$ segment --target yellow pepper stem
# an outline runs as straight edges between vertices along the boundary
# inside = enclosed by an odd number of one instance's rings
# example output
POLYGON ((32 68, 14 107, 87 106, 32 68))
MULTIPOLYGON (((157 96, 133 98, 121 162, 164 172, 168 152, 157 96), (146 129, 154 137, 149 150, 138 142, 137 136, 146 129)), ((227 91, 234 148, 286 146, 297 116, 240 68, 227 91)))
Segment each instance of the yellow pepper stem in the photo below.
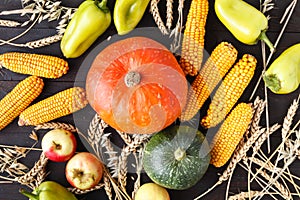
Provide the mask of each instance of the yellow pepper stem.
POLYGON ((99 9, 100 9, 105 13, 110 12, 109 8, 107 6, 107 0, 101 0, 103 1, 95 0, 95 3, 99 9))
POLYGON ((39 200, 39 199, 38 195, 37 195, 30 193, 23 189, 20 189, 19 192, 23 194, 25 196, 31 199, 32 200, 39 200))
POLYGON ((271 74, 269 75, 263 76, 263 79, 267 87, 273 91, 277 92, 281 89, 281 85, 280 81, 276 75, 275 74, 271 74))
POLYGON ((270 50, 272 53, 275 49, 272 43, 269 39, 266 34, 266 31, 262 31, 258 39, 264 41, 270 49, 270 50))

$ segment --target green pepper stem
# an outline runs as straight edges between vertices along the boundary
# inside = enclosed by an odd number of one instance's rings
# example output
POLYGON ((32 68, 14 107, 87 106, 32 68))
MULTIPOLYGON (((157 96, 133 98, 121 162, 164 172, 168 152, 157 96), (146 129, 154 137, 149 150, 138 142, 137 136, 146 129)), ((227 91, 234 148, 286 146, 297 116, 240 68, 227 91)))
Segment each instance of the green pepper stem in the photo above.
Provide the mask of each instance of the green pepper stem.
POLYGON ((265 42, 270 49, 270 50, 272 53, 275 49, 272 43, 269 39, 266 34, 266 31, 262 31, 259 37, 259 39, 265 42))
POLYGON ((25 189, 20 189, 19 192, 23 194, 25 196, 31 199, 32 200, 39 200, 39 199, 38 195, 36 195, 26 191, 25 189))
POLYGON ((95 3, 99 9, 100 9, 105 13, 106 13, 110 12, 109 7, 108 9, 107 4, 108 0, 103 0, 100 2, 99 0, 95 0, 95 3))

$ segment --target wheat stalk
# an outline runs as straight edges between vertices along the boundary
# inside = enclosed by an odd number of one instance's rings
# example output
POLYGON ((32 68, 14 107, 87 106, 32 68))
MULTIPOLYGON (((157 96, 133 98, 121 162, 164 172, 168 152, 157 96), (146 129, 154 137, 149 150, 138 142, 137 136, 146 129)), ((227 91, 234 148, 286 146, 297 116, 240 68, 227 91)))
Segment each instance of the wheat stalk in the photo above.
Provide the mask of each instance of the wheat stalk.
POLYGON ((19 177, 24 175, 28 169, 25 165, 17 161, 20 159, 26 157, 30 150, 35 150, 37 149, 33 148, 36 144, 38 142, 35 142, 32 146, 31 148, 14 146, 4 145, 0 145, 1 148, 4 148, 0 150, 0 171, 1 173, 5 173, 5 172, 9 175, 7 176, 0 176, 1 179, 3 179, 11 181, 16 181, 19 177))
MULTIPOLYGON (((257 158, 253 157, 249 157, 250 162, 254 163, 259 166, 263 166, 263 168, 273 173, 277 173, 281 172, 285 173, 281 175, 283 177, 279 177, 283 180, 284 179, 290 182, 294 186, 297 191, 300 189, 300 187, 296 184, 295 183, 293 179, 295 178, 295 179, 299 180, 299 177, 298 177, 294 175, 289 172, 284 171, 282 168, 276 167, 269 161, 266 162, 257 158)), ((256 179, 256 174, 255 177, 256 179)), ((252 180, 251 181, 252 183, 252 180)))
POLYGON ((107 195, 109 199, 110 200, 114 199, 113 198, 112 191, 111 183, 109 178, 107 174, 105 172, 104 174, 104 178, 103 176, 104 182, 104 188, 107 195))
POLYGON ((167 8, 167 14, 166 18, 167 16, 166 26, 168 29, 169 30, 170 30, 172 26, 173 16, 173 0, 167 0, 167 4, 166 2, 167 8))
POLYGON ((62 39, 62 35, 61 34, 58 34, 51 36, 37 40, 28 42, 24 44, 24 47, 27 47, 32 49, 37 48, 38 48, 50 45, 54 43, 58 42, 62 39))
POLYGON ((89 142, 91 142, 93 145, 95 137, 96 133, 95 133, 99 124, 100 124, 100 120, 101 120, 98 114, 95 114, 95 115, 89 125, 88 131, 86 132, 88 132, 88 136, 89 142))
POLYGON ((159 0, 151 0, 150 7, 150 12, 152 13, 154 20, 162 34, 165 35, 169 34, 168 33, 168 31, 161 18, 158 7, 159 0))
POLYGON ((229 197, 228 200, 244 200, 250 197, 251 198, 261 195, 261 192, 259 191, 250 191, 248 192, 240 192, 240 193, 229 197))
POLYGON ((126 145, 130 145, 132 143, 132 139, 129 134, 124 132, 118 131, 117 131, 120 136, 125 143, 126 145))
POLYGON ((135 196, 137 192, 140 187, 141 179, 141 174, 143 167, 143 160, 144 152, 145 144, 144 146, 140 148, 137 152, 138 153, 134 153, 135 160, 136 164, 136 175, 137 175, 134 185, 134 189, 132 193, 132 199, 135 199, 135 196))
POLYGON ((119 158, 118 165, 118 181, 121 187, 125 190, 126 190, 127 180, 127 174, 128 170, 127 166, 128 156, 130 155, 130 151, 128 147, 129 146, 127 146, 123 148, 121 154, 119 158))
POLYGON ((249 130, 253 133, 255 132, 259 129, 259 125, 261 118, 263 112, 264 112, 266 105, 266 101, 264 101, 258 97, 257 97, 256 101, 255 99, 253 106, 254 104, 254 112, 255 110, 252 122, 250 127, 251 129, 249 130))
POLYGON ((38 125, 33 129, 38 130, 55 129, 62 129, 72 132, 77 132, 77 130, 73 125, 65 123, 55 122, 49 122, 51 123, 46 123, 39 125, 38 125))
POLYGON ((279 171, 283 169, 276 167, 270 162, 266 162, 254 157, 249 157, 248 159, 252 162, 258 165, 259 166, 263 166, 263 168, 268 170, 268 171, 277 173, 279 171))
POLYGON ((286 116, 284 119, 282 130, 282 139, 285 140, 291 128, 291 126, 293 122, 294 117, 298 109, 299 105, 299 103, 300 95, 299 95, 297 100, 295 99, 289 108, 286 116))
POLYGON ((95 186, 92 188, 84 190, 81 190, 77 188, 68 188, 69 191, 75 194, 79 194, 79 195, 88 193, 93 191, 102 189, 104 186, 104 184, 103 183, 99 183, 99 184, 95 186))
MULTIPOLYGON (((102 156, 103 154, 102 152, 105 147, 110 158, 114 157, 115 160, 116 156, 116 153, 113 148, 108 137, 109 137, 111 133, 104 133, 108 125, 96 115, 90 123, 88 130, 88 136, 86 136, 78 130, 77 131, 79 135, 81 135, 84 140, 86 140, 91 147, 96 153, 99 159, 103 160, 102 156)), ((109 199, 113 199, 113 195, 112 190, 114 190, 115 198, 120 200, 124 198, 127 200, 132 200, 127 193, 125 188, 126 186, 127 164, 126 152, 122 152, 124 153, 119 156, 118 165, 118 175, 120 182, 116 183, 116 181, 111 175, 108 169, 104 168, 104 188, 109 198, 109 199)), ((111 163, 116 162, 114 161, 110 161, 111 163)))
POLYGON ((111 168, 112 177, 117 178, 118 176, 118 167, 119 163, 118 152, 115 151, 112 145, 110 140, 107 137, 105 144, 105 148, 108 150, 104 153, 107 154, 108 154, 109 157, 108 160, 107 166, 110 170, 111 168))
POLYGON ((174 38, 172 44, 170 46, 170 51, 174 53, 180 48, 182 39, 182 35, 183 21, 183 16, 184 0, 179 0, 178 11, 178 17, 177 22, 175 27, 172 31, 171 30, 170 37, 174 36, 174 38))
POLYGON ((128 149, 130 152, 134 152, 138 149, 136 148, 140 148, 143 144, 147 142, 152 135, 148 134, 134 134, 133 136, 133 140, 131 144, 128 145, 128 149))
POLYGON ((264 132, 255 142, 253 146, 252 158, 253 157, 254 157, 261 148, 262 144, 268 139, 271 134, 278 130, 281 126, 278 124, 276 124, 272 126, 269 131, 264 132))
POLYGON ((17 36, 5 41, 0 39, 1 43, 0 45, 7 44, 14 46, 21 47, 34 48, 38 48, 49 45, 53 43, 57 42, 61 39, 69 20, 72 18, 76 10, 75 8, 71 8, 62 6, 60 1, 45 1, 47 0, 39 1, 24 1, 22 0, 22 4, 23 8, 14 10, 4 11, 0 12, 0 15, 12 15, 19 14, 22 16, 26 15, 29 16, 29 19, 21 23, 10 20, 0 20, 0 25, 9 27, 24 26, 29 26, 27 29, 17 36), (53 36, 49 36, 49 37, 33 41, 28 42, 24 44, 18 44, 12 42, 28 33, 28 31, 32 29, 34 25, 43 21, 46 20, 49 22, 60 19, 61 17, 61 21, 58 24, 57 28, 58 34, 53 36))
POLYGON ((257 97, 252 105, 252 111, 253 116, 251 122, 246 131, 244 135, 243 140, 242 138, 238 145, 238 148, 243 146, 245 143, 245 141, 247 141, 251 135, 251 133, 254 133, 260 129, 259 124, 261 117, 262 114, 264 110, 266 103, 258 97, 257 97))
POLYGON ((36 176, 36 178, 34 182, 33 189, 37 188, 46 178, 49 174, 49 172, 46 172, 45 166, 44 169, 39 172, 36 176))
MULTIPOLYGON (((281 157, 285 157, 285 155, 283 155, 281 156, 280 152, 284 152, 283 147, 284 149, 284 145, 287 139, 290 135, 290 131, 289 131, 292 124, 292 122, 298 108, 300 95, 299 95, 298 99, 293 101, 292 105, 290 107, 284 120, 282 131, 282 143, 281 143, 276 151, 278 151, 279 152, 277 158, 275 162, 275 167, 277 167, 278 163, 281 158, 281 157)), ((294 149, 290 149, 291 151, 286 155, 288 157, 286 158, 288 162, 285 162, 285 164, 282 171, 279 172, 274 180, 276 181, 278 178, 280 173, 281 175, 285 169, 294 161, 296 157, 294 154, 296 153, 294 149)), ((270 181, 269 184, 263 189, 267 191, 271 184, 272 183, 270 181)), ((271 178, 273 179, 274 172, 273 174, 272 172, 271 178)), ((261 170, 262 169, 257 170, 260 172, 261 170)), ((274 154, 270 156, 273 157, 274 154)))
MULTIPOLYGON (((44 173, 45 171, 45 167, 48 162, 48 158, 46 157, 44 153, 41 153, 39 160, 36 162, 29 172, 22 176, 17 179, 18 182, 24 185, 29 185, 34 181, 36 180, 36 176, 39 176, 39 173, 44 173)), ((47 176, 44 174, 42 174, 42 176, 47 176)), ((43 178, 39 177, 39 182, 41 178, 42 179, 43 178)), ((35 187, 31 188, 34 189, 34 188, 35 187)), ((32 186, 34 186, 33 184, 32 186)))
POLYGON ((217 182, 209 189, 200 195, 196 198, 193 200, 197 200, 201 198, 207 194, 211 191, 216 187, 231 178, 236 167, 239 162, 243 159, 247 157, 247 153, 252 146, 256 141, 266 130, 265 128, 260 128, 262 129, 259 129, 251 135, 247 141, 241 146, 238 146, 234 152, 232 157, 227 167, 219 178, 217 182))
MULTIPOLYGON (((251 190, 253 191, 244 192, 240 192, 240 193, 229 197, 228 200, 245 200, 249 198, 249 197, 252 198, 257 197, 262 195, 264 194, 260 191, 255 191, 251 190)), ((273 195, 278 194, 276 193, 268 193, 266 194, 273 195)))
POLYGON ((6 20, 0 19, 0 26, 12 27, 16 27, 20 25, 20 23, 15 21, 10 20, 6 20))
POLYGON ((268 181, 271 182, 273 182, 274 186, 278 189, 281 194, 283 198, 289 199, 293 199, 292 198, 290 191, 286 188, 279 182, 275 180, 273 180, 273 178, 268 174, 264 171, 261 171, 258 173, 268 181))

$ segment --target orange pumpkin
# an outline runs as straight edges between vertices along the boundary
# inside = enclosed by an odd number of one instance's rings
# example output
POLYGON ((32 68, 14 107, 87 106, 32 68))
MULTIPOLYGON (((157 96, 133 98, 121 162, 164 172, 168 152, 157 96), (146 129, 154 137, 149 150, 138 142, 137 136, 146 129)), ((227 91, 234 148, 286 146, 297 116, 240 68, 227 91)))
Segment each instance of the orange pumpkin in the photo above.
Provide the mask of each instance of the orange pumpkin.
POLYGON ((129 133, 151 134, 159 131, 172 124, 181 113, 186 101, 187 91, 187 81, 183 72, 173 54, 165 47, 161 44, 151 39, 144 37, 132 37, 111 44, 99 53, 93 62, 87 76, 86 88, 88 101, 92 107, 106 123, 117 130, 129 133))

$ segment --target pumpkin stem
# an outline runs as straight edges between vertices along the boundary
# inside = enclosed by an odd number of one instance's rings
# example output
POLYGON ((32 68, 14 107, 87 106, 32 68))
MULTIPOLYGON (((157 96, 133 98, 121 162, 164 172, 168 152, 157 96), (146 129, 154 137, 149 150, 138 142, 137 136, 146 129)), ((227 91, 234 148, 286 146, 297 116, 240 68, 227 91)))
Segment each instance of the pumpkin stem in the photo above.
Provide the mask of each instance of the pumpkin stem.
POLYGON ((180 161, 184 159, 186 155, 186 150, 185 150, 180 147, 174 152, 175 159, 178 161, 180 161))
POLYGON ((133 71, 131 71, 127 73, 124 78, 125 83, 127 87, 132 87, 139 84, 141 80, 141 76, 140 73, 133 71))

